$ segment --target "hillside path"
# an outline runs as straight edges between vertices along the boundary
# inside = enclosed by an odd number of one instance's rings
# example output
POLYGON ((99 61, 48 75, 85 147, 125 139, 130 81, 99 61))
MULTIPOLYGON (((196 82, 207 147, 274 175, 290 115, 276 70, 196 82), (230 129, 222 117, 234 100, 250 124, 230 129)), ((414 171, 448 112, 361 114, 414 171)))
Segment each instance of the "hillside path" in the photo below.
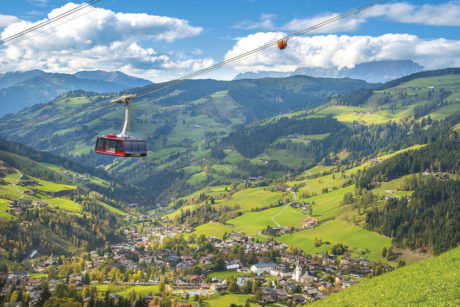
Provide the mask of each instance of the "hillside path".
MULTIPOLYGON (((284 213, 289 206, 289 204, 287 204, 282 211, 281 211, 272 217, 271 220, 274 221, 272 222, 278 226, 276 227, 281 227, 281 225, 277 222, 274 219, 284 213)), ((294 196, 294 201, 297 201, 297 197, 296 192, 291 191, 291 192, 294 196)), ((262 234, 262 231, 259 231, 258 235, 265 238, 269 238, 269 237, 262 234)))
MULTIPOLYGON (((278 226, 276 227, 281 227, 281 226, 277 221, 276 223, 275 218, 279 216, 285 212, 285 211, 289 206, 289 204, 287 204, 283 210, 271 218, 273 222, 274 223, 278 226)), ((294 201, 297 201, 297 197, 296 192, 292 191, 291 192, 294 196, 294 201)))
POLYGON ((14 188, 20 193, 21 197, 18 199, 22 199, 24 198, 24 194, 16 185, 23 176, 23 175, 19 170, 15 169, 14 169, 20 176, 16 179, 15 183, 13 183, 14 188))

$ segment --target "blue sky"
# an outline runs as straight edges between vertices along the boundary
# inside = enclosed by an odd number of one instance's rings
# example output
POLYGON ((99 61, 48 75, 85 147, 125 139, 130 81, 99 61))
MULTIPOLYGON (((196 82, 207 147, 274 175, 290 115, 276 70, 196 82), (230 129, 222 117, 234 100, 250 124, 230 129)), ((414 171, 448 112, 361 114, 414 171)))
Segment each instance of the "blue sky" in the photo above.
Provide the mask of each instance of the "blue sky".
MULTIPOLYGON (((0 48, 0 72, 31 69, 35 68, 53 72, 75 72, 81 70, 118 70, 154 81, 163 81, 178 77, 267 43, 333 16, 365 4, 370 1, 352 0, 345 1, 331 0, 318 1, 298 0, 187 0, 149 1, 103 0, 95 5, 96 9, 86 9, 88 13, 46 32, 0 48)), ((313 33, 291 41, 285 51, 281 52, 274 48, 203 77, 229 79, 239 72, 264 70, 289 71, 308 66, 340 69, 368 61, 394 59, 411 59, 430 69, 439 67, 460 66, 460 1, 422 1, 407 0, 403 1, 389 1, 379 7, 349 18, 319 33, 313 33)), ((70 9, 81 3, 57 0, 16 0, 0 7, 0 32, 3 39, 46 18, 70 9)))

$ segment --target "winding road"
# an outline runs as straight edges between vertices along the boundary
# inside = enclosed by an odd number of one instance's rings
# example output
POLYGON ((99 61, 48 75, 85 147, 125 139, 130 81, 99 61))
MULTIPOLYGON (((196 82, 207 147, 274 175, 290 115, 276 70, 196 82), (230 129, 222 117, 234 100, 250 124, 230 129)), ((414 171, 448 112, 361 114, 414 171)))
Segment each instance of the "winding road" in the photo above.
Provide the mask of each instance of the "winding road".
MULTIPOLYGON (((275 221, 275 218, 279 216, 284 213, 289 206, 290 206, 289 203, 283 208, 283 210, 278 213, 271 218, 272 222, 278 226, 276 227, 281 227, 281 225, 279 223, 275 221)), ((258 235, 265 238, 269 238, 269 237, 262 234, 262 230, 260 231, 259 231, 258 235)), ((294 201, 297 201, 297 197, 296 192, 291 191, 291 192, 294 196, 294 201)))
POLYGON ((21 197, 18 199, 22 199, 24 198, 24 194, 16 185, 23 176, 23 175, 19 170, 15 169, 14 169, 20 176, 16 179, 15 183, 13 183, 14 188, 20 193, 21 197))

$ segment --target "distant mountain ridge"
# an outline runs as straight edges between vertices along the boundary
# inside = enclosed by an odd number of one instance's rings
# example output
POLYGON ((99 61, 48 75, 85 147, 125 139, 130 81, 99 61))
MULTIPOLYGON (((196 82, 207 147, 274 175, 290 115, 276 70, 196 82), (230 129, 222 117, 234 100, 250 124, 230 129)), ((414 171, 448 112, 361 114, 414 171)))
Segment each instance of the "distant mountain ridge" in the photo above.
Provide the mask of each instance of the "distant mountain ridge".
POLYGON ((384 61, 367 62, 356 65, 354 68, 344 68, 340 70, 334 68, 328 69, 316 67, 309 67, 299 68, 292 72, 275 72, 271 71, 251 72, 242 73, 237 75, 233 80, 246 79, 265 78, 269 77, 274 78, 278 78, 299 75, 306 75, 315 77, 332 78, 345 78, 345 77, 364 80, 371 83, 376 83, 385 82, 424 70, 424 67, 410 60, 388 60, 384 61))
POLYGON ((100 93, 117 92, 132 88, 144 86, 152 83, 147 80, 130 76, 118 71, 113 72, 97 71, 83 71, 73 74, 53 73, 49 73, 39 70, 33 70, 22 72, 10 72, 0 75, 0 117, 8 113, 14 113, 24 108, 35 104, 48 102, 63 93, 72 90, 81 90, 100 93))
POLYGON ((44 71, 38 70, 33 70, 29 71, 22 71, 8 72, 4 74, 0 74, 0 89, 7 88, 16 84, 24 81, 31 78, 39 76, 45 73, 44 71))

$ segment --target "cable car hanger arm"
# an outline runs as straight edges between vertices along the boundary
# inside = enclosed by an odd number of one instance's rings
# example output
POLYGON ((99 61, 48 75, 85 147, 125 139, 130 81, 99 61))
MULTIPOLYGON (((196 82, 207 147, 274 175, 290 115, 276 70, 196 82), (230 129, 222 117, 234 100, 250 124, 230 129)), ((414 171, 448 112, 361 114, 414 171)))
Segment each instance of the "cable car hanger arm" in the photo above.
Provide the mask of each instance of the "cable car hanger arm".
POLYGON ((115 99, 111 100, 111 103, 125 104, 125 119, 124 123, 123 128, 120 134, 117 135, 117 137, 123 138, 128 136, 128 131, 130 126, 131 106, 132 99, 133 99, 137 96, 134 94, 130 94, 128 95, 124 95, 115 99))

